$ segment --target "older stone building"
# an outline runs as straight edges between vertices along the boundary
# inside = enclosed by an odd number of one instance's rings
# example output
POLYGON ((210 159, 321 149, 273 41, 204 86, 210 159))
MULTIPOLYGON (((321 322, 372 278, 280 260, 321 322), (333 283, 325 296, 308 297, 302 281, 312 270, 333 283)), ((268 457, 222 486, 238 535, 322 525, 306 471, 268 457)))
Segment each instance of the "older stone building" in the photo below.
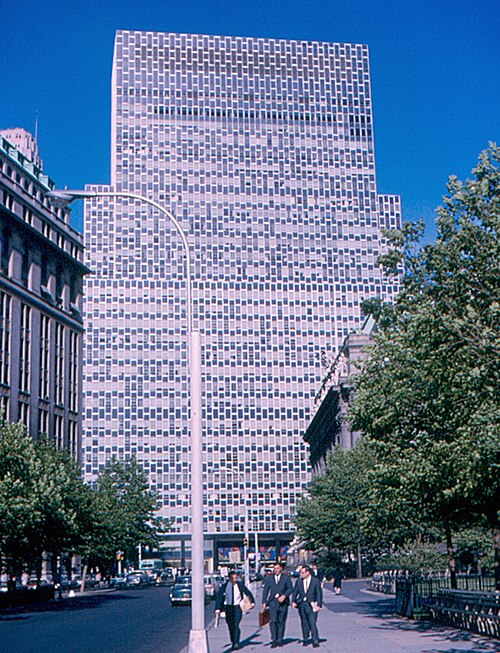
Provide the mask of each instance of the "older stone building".
POLYGON ((11 422, 23 421, 34 439, 43 433, 55 440, 57 448, 67 448, 75 458, 80 458, 81 438, 81 371, 83 324, 81 312, 82 279, 88 269, 83 262, 83 243, 81 235, 69 226, 69 211, 53 208, 45 198, 45 193, 55 185, 42 170, 36 142, 24 129, 10 129, 0 132, 0 409, 5 419, 11 422))
POLYGON ((345 339, 338 354, 333 360, 323 381, 320 389, 315 398, 313 416, 304 436, 305 442, 309 444, 310 463, 314 474, 321 472, 328 454, 334 447, 339 446, 345 449, 352 448, 360 437, 361 433, 350 430, 347 418, 347 413, 353 394, 352 376, 360 371, 360 365, 367 354, 367 348, 371 342, 371 335, 376 327, 374 319, 370 316, 360 329, 349 334, 345 339))

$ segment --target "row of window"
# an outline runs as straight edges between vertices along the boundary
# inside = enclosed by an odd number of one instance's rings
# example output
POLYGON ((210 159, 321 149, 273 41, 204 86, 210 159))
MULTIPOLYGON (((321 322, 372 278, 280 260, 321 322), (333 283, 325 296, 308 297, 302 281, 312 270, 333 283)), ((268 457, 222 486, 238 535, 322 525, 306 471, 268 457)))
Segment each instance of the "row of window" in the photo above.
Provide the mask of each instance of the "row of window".
POLYGON ((18 389, 28 399, 32 389, 31 374, 34 358, 33 347, 38 347, 37 359, 39 372, 38 383, 38 397, 45 401, 51 401, 51 381, 53 380, 55 394, 52 399, 57 406, 65 406, 67 401, 70 410, 76 413, 79 407, 79 334, 71 330, 44 314, 39 315, 39 333, 34 335, 32 326, 33 308, 21 302, 19 309, 19 329, 12 330, 12 296, 0 290, 0 384, 8 388, 12 385, 11 357, 14 350, 19 352, 18 389), (66 367, 66 356, 69 356, 69 365, 66 367))

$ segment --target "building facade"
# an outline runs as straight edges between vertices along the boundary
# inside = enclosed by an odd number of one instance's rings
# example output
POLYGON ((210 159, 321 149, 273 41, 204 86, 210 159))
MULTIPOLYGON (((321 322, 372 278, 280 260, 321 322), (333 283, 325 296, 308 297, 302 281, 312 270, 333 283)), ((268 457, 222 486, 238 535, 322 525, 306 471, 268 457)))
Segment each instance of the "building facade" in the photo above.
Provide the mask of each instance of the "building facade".
POLYGON ((0 131, 0 409, 7 422, 23 421, 34 440, 43 434, 54 440, 58 448, 67 448, 76 459, 81 455, 82 363, 83 331, 82 308, 82 279, 87 270, 83 262, 83 238, 69 226, 69 213, 63 209, 54 209, 45 198, 45 193, 55 185, 42 171, 36 143, 30 133, 20 129, 0 131))
MULTIPOLYGON (((148 196, 172 211, 185 229, 193 254, 195 318, 202 335, 203 367, 204 502, 207 533, 242 533, 246 514, 251 533, 290 533, 296 502, 310 476, 307 447, 302 437, 309 422, 316 392, 324 375, 324 352, 337 352, 347 334, 362 323, 360 300, 375 296, 390 301, 398 289, 397 281, 384 278, 375 260, 384 249, 383 228, 400 226, 399 197, 378 194, 376 184, 368 48, 360 45, 146 32, 118 31, 115 40, 112 81, 112 190, 148 196)), ((84 461, 87 477, 94 477, 110 456, 136 455, 150 475, 152 487, 160 493, 163 515, 175 518, 174 531, 189 533, 189 424, 184 255, 178 237, 166 218, 139 202, 96 200, 86 201, 85 238, 89 265, 96 273, 87 280, 86 299, 84 461)))
POLYGON ((369 316, 361 328, 349 334, 345 339, 338 353, 334 358, 322 382, 320 389, 315 398, 311 421, 304 435, 304 440, 309 446, 309 462, 314 474, 322 473, 328 454, 336 447, 347 449, 353 448, 361 436, 360 431, 351 431, 347 418, 349 406, 354 396, 353 377, 361 372, 362 364, 368 354, 368 349, 373 343, 372 335, 376 329, 376 323, 373 317, 369 316))

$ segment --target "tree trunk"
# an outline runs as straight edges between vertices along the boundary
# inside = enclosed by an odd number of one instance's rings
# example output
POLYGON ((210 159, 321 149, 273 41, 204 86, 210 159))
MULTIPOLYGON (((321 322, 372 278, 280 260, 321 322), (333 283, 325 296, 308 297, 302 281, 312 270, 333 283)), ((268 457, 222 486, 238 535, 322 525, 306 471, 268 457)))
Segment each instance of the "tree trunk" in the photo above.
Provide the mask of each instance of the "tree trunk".
POLYGON ((456 564, 454 551, 452 539, 452 533, 449 524, 446 524, 445 527, 446 538, 446 542, 448 561, 448 567, 450 575, 450 581, 452 589, 457 589, 457 585, 456 564))
POLYGON ((82 571, 82 579, 80 588, 80 592, 83 593, 85 590, 85 583, 87 572, 88 566, 89 565, 85 564, 82 571))
POLYGON ((361 553, 361 546, 359 542, 357 544, 357 578, 361 579, 363 576, 362 564, 361 553))

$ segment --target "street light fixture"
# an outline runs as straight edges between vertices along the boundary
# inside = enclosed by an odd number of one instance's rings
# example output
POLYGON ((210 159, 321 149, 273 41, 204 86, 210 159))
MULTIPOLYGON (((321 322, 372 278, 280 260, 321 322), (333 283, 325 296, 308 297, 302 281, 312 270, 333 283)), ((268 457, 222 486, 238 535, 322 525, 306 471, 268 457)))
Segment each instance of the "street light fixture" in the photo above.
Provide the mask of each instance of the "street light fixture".
POLYGON ((118 198, 131 199, 154 207, 171 221, 179 235, 183 244, 186 260, 187 311, 189 359, 191 436, 191 521, 192 589, 192 621, 190 633, 188 653, 208 653, 208 644, 205 626, 204 603, 204 552, 203 529, 203 489, 202 456, 201 393, 201 344, 199 331, 194 329, 193 301, 190 251, 185 232, 172 213, 153 200, 133 193, 108 191, 52 190, 45 195, 54 206, 64 207, 76 199, 103 198, 118 198))

